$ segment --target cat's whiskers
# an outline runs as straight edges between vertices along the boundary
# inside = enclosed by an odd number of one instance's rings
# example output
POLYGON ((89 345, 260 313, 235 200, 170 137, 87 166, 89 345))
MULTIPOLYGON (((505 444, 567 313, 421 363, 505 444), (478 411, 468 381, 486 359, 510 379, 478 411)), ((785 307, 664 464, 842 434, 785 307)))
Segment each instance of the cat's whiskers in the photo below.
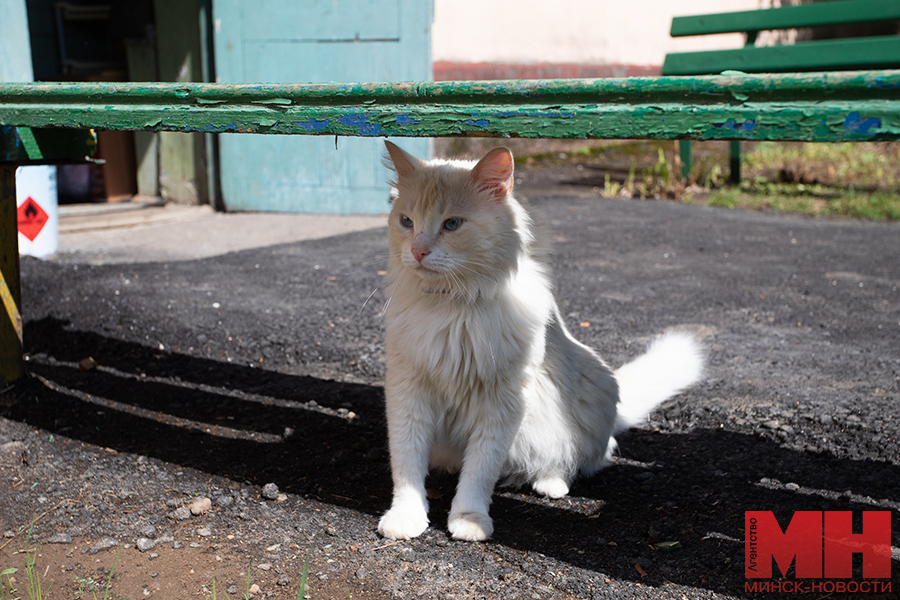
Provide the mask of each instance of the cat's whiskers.
MULTIPOLYGON (((391 269, 385 273, 381 283, 372 291, 363 303, 356 315, 357 320, 361 316, 362 312, 368 304, 372 297, 388 283, 399 283, 401 278, 408 276, 407 270, 402 267, 398 269, 391 269)), ((379 314, 379 321, 383 321, 384 316, 390 303, 390 296, 385 301, 385 302, 379 314)), ((400 255, 399 253, 389 252, 387 261, 389 266, 393 257, 400 255)))
MULTIPOLYGON (((404 285, 403 279, 409 276, 408 270, 402 267, 398 269, 393 269, 388 272, 385 278, 385 281, 392 281, 392 290, 394 285, 404 285)), ((379 321, 382 322, 387 312, 393 297, 392 293, 385 301, 379 316, 379 321)))
POLYGON ((457 265, 459 269, 464 269, 492 282, 499 285, 501 280, 495 276, 489 275, 488 272, 492 266, 485 262, 476 261, 468 258, 466 261, 457 265), (481 267, 481 270, 474 269, 473 267, 481 267))
MULTIPOLYGON (((496 287, 501 286, 501 282, 497 277, 491 276, 484 272, 472 268, 466 264, 458 264, 459 269, 464 269, 491 283, 496 287)), ((476 261, 468 260, 468 264, 473 264, 477 266, 487 266, 486 263, 477 263, 476 261)), ((481 286, 475 286, 478 291, 482 290, 481 286)))
MULTIPOLYGON (((376 293, 383 287, 383 283, 379 285, 370 293, 357 312, 354 320, 358 320, 362 314, 363 310, 365 309, 369 302, 376 293)), ((383 318, 383 310, 381 315, 383 318)))
MULTIPOLYGON (((465 300, 469 303, 473 303, 477 296, 474 292, 473 293, 458 274, 452 271, 448 271, 447 275, 452 279, 458 289, 457 297, 461 294, 463 295, 465 300)), ((451 285, 451 290, 454 288, 451 285)))
MULTIPOLYGON (((340 276, 346 278, 368 272, 371 267, 376 266, 384 265, 389 262, 390 256, 390 250, 388 253, 374 256, 369 259, 360 261, 356 261, 352 264, 355 269, 340 273, 340 276)), ((384 285, 384 281, 382 281, 371 292, 359 308, 353 320, 358 320, 371 299, 384 285)))
POLYGON ((352 263, 353 270, 342 273, 343 276, 357 275, 357 274, 365 272, 371 267, 385 264, 389 261, 390 253, 383 255, 377 255, 369 259, 352 263))
POLYGON ((382 308, 382 310, 379 316, 379 322, 383 321, 384 317, 387 312, 388 309, 391 302, 392 296, 388 297, 384 304, 382 308))

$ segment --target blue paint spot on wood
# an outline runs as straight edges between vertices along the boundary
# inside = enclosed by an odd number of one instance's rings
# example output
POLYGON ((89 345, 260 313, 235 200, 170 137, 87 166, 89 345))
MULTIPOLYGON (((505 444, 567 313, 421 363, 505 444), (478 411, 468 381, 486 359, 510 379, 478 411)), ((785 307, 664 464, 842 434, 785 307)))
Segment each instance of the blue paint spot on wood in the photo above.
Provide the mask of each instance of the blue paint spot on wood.
POLYGON ((868 87, 872 88, 881 89, 895 89, 900 88, 900 82, 887 82, 881 77, 877 77, 874 81, 868 84, 868 87))
POLYGON ((757 121, 750 119, 746 120, 742 123, 737 123, 733 118, 724 123, 712 125, 716 128, 721 129, 729 129, 735 131, 751 131, 757 127, 757 121))
POLYGON ((551 118, 573 118, 576 116, 575 113, 569 112, 530 112, 525 114, 530 117, 551 118))
POLYGON ((414 119, 410 117, 408 113, 397 115, 395 119, 395 123, 402 126, 411 125, 421 123, 421 120, 414 119))
POLYGON ((345 115, 338 118, 338 123, 347 127, 358 129, 360 134, 364 136, 374 136, 380 133, 381 127, 379 124, 369 122, 368 115, 362 114, 355 114, 353 115, 345 115))
POLYGON ((878 118, 861 118, 859 112, 853 112, 848 115, 844 122, 844 127, 847 132, 858 133, 865 135, 869 135, 871 134, 870 130, 874 128, 877 129, 881 127, 881 120, 878 118))
POLYGON ((322 120, 318 120, 314 118, 310 118, 307 122, 294 122, 298 127, 306 131, 320 131, 326 128, 329 123, 329 119, 322 120))
POLYGON ((491 121, 484 119, 468 119, 460 122, 467 125, 479 127, 485 127, 489 125, 491 121))

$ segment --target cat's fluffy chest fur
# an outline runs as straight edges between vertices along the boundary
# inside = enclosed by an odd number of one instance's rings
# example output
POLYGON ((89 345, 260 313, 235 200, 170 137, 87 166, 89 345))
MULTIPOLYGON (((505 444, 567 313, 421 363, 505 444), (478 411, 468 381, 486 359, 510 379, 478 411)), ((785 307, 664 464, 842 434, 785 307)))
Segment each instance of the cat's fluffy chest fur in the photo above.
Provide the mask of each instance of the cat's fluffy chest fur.
POLYGON ((619 380, 629 380, 628 364, 620 378, 590 349, 574 340, 562 323, 545 266, 534 256, 531 217, 511 195, 513 165, 510 151, 497 148, 477 163, 424 163, 388 143, 399 190, 389 219, 390 267, 389 301, 385 311, 387 377, 385 387, 394 492, 392 507, 379 523, 379 532, 391 538, 409 538, 420 534, 428 524, 424 482, 429 466, 460 472, 459 485, 450 510, 449 527, 455 538, 483 540, 494 531, 488 512, 492 490, 501 477, 514 484, 530 483, 537 492, 553 497, 563 496, 577 473, 591 474, 602 466, 617 420, 624 425, 699 377, 699 350, 688 336, 673 336, 632 370, 631 381, 639 381, 662 369, 665 380, 659 390, 638 390, 629 412, 617 410, 619 380), (668 363, 679 353, 695 358, 670 367, 668 363), (671 371, 679 372, 672 382, 671 371))
POLYGON ((543 270, 537 263, 529 261, 515 275, 501 285, 491 287, 490 294, 479 293, 474 299, 397 284, 390 289, 391 302, 385 314, 387 362, 390 370, 406 383, 428 391, 419 400, 430 403, 433 411, 433 435, 430 457, 430 466, 455 472, 461 469, 467 443, 479 430, 481 424, 496 420, 498 428, 510 428, 521 421, 527 408, 526 403, 544 359, 545 341, 544 329, 555 308, 543 270), (511 394, 508 390, 522 390, 521 395, 511 394))
POLYGON ((390 302, 384 316, 387 332, 387 350, 390 363, 401 361, 415 365, 417 370, 416 376, 432 381, 451 394, 455 389, 480 385, 507 374, 511 365, 523 365, 540 359, 541 332, 554 306, 545 277, 539 265, 532 263, 523 266, 511 279, 491 288, 489 292, 479 291, 473 300, 444 289, 430 289, 405 281, 398 281, 389 287, 390 302))

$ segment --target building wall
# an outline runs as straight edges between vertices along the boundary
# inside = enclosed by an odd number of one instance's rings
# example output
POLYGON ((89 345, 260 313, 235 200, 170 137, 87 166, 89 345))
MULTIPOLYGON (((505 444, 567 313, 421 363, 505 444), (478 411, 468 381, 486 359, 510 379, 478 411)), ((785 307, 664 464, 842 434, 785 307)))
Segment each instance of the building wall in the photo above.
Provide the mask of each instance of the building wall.
POLYGON ((24 0, 3 0, 0 4, 0 23, 4 23, 5 29, 0 38, 0 82, 28 82, 33 80, 33 72, 28 33, 28 20, 24 0))
POLYGON ((609 75, 640 75, 657 73, 667 52, 736 47, 743 45, 743 35, 733 34, 674 39, 669 36, 672 16, 749 10, 771 5, 771 0, 600 0, 434 0, 433 47, 436 79, 446 79, 442 75, 450 69, 477 69, 476 64, 517 66, 523 73, 554 65, 568 65, 570 71, 583 73, 559 76, 603 76, 604 66, 609 75))

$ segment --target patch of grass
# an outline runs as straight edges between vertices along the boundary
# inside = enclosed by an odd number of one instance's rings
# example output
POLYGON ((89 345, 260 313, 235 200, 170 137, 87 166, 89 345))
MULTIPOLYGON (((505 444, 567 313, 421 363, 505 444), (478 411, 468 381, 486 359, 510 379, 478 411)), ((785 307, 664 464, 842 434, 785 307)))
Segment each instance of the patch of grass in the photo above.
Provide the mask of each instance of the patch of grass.
POLYGON ((604 197, 654 198, 658 199, 663 198, 676 199, 680 198, 683 186, 678 175, 678 165, 671 156, 666 153, 662 147, 656 147, 656 161, 651 163, 643 160, 644 165, 640 171, 640 178, 637 177, 639 159, 631 156, 627 174, 622 180, 614 180, 609 172, 604 175, 604 184, 599 193, 604 197))
POLYGON ((15 568, 6 568, 0 572, 0 600, 18 600, 18 596, 14 596, 17 592, 12 576, 19 571, 15 568))
POLYGON ((739 187, 714 189, 705 197, 697 195, 687 200, 693 203, 739 209, 764 210, 791 213, 884 221, 900 220, 900 194, 877 190, 875 191, 839 190, 819 185, 810 186, 803 184, 775 184, 757 185, 752 184, 739 187))
POLYGON ((900 220, 900 143, 789 143, 761 142, 753 144, 745 144, 742 165, 742 181, 739 187, 725 187, 720 164, 727 164, 727 156, 708 152, 704 160, 696 161, 693 177, 698 186, 691 188, 686 196, 689 202, 731 208, 761 210, 884 221, 900 220))
MULTIPOLYGON (((25 561, 25 592, 30 600, 43 600, 44 596, 42 587, 41 576, 36 565, 37 547, 30 548, 31 528, 26 538, 25 561)), ((20 571, 13 566, 0 571, 0 600, 20 600, 19 592, 15 585, 19 582, 13 576, 20 571)))
POLYGON ((76 593, 79 596, 90 593, 93 600, 109 600, 112 583, 116 567, 122 551, 122 547, 118 545, 114 562, 107 575, 105 585, 102 581, 92 577, 80 578, 76 578, 75 581, 79 588, 76 593))
POLYGON ((900 221, 900 143, 890 142, 828 143, 786 142, 746 142, 742 144, 742 181, 740 186, 728 186, 729 143, 720 141, 694 142, 693 147, 693 167, 689 181, 681 182, 677 143, 663 141, 553 140, 530 140, 527 146, 523 144, 517 157, 517 164, 553 166, 574 163, 585 166, 588 179, 572 181, 579 185, 592 185, 602 197, 662 198, 722 207, 885 221, 900 221))
MULTIPOLYGON (((42 576, 37 563, 38 546, 31 547, 31 542, 34 523, 33 521, 25 537, 25 579, 24 583, 25 591, 29 600, 44 600, 46 591, 42 577, 46 576, 49 569, 49 565, 42 576)), ((104 586, 93 578, 87 579, 76 579, 76 583, 80 585, 79 595, 90 592, 94 600, 109 600, 113 577, 117 563, 120 557, 122 548, 119 546, 112 566, 110 570, 104 586), (102 591, 102 596, 98 595, 102 591)), ((22 600, 18 590, 15 586, 17 582, 12 576, 20 571, 14 567, 0 569, 0 600, 22 600)))
POLYGON ((765 176, 768 180, 792 183, 817 183, 848 188, 887 189, 900 187, 900 145, 893 143, 787 143, 761 142, 749 145, 744 157, 744 169, 751 172, 751 176, 765 176))
MULTIPOLYGON (((34 520, 31 524, 25 537, 25 590, 30 600, 43 600, 44 596, 42 587, 41 576, 36 563, 37 551, 37 546, 31 547, 32 536, 34 525, 34 520)), ((5 569, 3 573, 7 573, 7 582, 11 581, 10 576, 12 572, 16 572, 16 569, 5 569)))

